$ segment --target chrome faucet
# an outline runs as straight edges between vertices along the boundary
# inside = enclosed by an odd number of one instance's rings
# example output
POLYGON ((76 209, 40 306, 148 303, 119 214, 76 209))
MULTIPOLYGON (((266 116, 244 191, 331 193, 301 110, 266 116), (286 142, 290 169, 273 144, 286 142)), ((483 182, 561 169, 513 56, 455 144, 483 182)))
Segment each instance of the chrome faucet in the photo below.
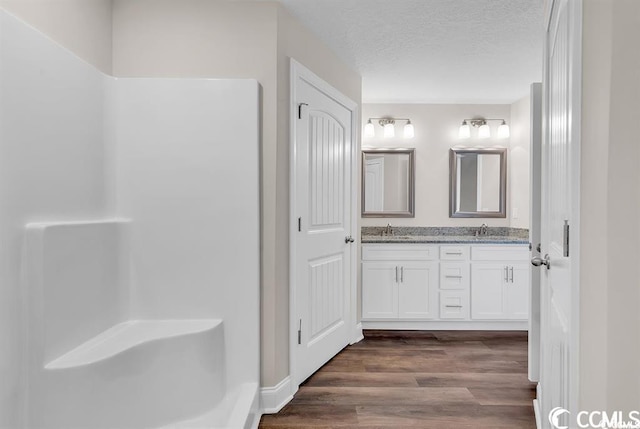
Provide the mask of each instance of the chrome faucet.
POLYGON ((391 235, 393 234, 393 230, 389 222, 383 231, 382 234, 383 235, 391 235))
POLYGON ((478 231, 476 231, 476 236, 480 235, 481 236, 486 236, 488 233, 488 225, 485 223, 483 223, 480 227, 478 231))

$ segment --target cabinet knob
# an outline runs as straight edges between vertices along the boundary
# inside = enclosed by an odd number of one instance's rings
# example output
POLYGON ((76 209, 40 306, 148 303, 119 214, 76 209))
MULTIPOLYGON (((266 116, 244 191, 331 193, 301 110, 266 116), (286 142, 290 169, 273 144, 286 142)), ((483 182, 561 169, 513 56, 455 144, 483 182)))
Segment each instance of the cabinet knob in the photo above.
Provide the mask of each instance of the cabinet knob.
POLYGON ((348 236, 346 237, 345 238, 345 242, 346 244, 353 243, 355 241, 353 237, 352 239, 352 236, 348 236))

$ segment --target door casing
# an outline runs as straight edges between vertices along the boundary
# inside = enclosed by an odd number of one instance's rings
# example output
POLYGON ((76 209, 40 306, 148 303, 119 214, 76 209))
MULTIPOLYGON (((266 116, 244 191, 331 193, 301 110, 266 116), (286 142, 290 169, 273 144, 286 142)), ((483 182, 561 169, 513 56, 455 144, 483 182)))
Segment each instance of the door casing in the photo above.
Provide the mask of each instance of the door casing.
MULTIPOLYGON (((351 182, 352 195, 350 208, 351 214, 350 218, 352 234, 357 239, 358 218, 357 203, 359 135, 359 108, 357 103, 347 97, 297 61, 290 58, 290 113, 289 117, 290 127, 290 195, 289 199, 290 217, 289 254, 289 363, 291 386, 291 394, 297 392, 300 381, 297 376, 296 371, 297 324, 296 291, 297 268, 295 259, 296 251, 296 235, 297 231, 296 204, 297 186, 295 178, 298 166, 296 156, 296 139, 298 107, 299 103, 296 84, 301 79, 306 81, 324 94, 340 103, 351 112, 351 176, 347 179, 351 182)), ((362 336, 361 328, 357 326, 357 244, 353 243, 350 247, 351 270, 350 277, 350 305, 348 309, 349 315, 351 338, 352 343, 358 341, 362 336)))

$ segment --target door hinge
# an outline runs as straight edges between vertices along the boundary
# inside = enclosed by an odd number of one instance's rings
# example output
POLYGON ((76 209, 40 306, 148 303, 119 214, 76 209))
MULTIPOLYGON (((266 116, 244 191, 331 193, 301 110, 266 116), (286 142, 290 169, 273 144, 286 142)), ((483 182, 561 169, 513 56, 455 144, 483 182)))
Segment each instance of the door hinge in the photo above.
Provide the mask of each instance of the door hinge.
POLYGON ((301 217, 299 217, 298 220, 298 231, 301 232, 301 228, 302 224, 301 225, 302 220, 301 222, 301 217))
POLYGON ((301 343, 301 335, 302 323, 302 319, 299 319, 299 328, 297 333, 298 335, 298 345, 302 344, 301 343))
POLYGON ((565 257, 569 257, 569 250, 570 230, 569 221, 565 219, 564 223, 563 234, 563 256, 565 257))
POLYGON ((302 106, 308 106, 308 104, 306 103, 299 103, 298 106, 298 119, 302 119, 302 106))

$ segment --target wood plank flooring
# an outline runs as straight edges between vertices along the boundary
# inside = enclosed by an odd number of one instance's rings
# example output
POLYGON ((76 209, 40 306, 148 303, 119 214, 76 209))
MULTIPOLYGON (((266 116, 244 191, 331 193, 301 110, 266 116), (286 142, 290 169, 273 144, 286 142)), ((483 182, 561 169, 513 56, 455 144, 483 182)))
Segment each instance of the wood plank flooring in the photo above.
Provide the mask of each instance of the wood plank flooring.
POLYGON ((365 340, 346 348, 306 381, 300 388, 292 401, 277 414, 263 416, 259 427, 265 429, 394 428, 459 429, 536 429, 532 404, 535 394, 535 386, 527 380, 527 332, 431 331, 365 331, 365 340))

